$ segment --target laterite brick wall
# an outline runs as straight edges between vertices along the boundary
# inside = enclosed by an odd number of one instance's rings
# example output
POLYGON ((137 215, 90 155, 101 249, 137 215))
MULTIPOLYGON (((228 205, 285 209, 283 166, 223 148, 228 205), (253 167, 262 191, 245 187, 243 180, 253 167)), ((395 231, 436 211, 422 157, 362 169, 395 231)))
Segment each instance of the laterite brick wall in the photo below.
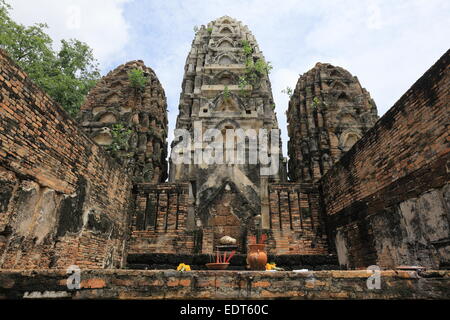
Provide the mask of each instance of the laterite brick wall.
POLYGON ((187 229, 188 219, 188 205, 189 189, 188 184, 167 184, 154 185, 150 184, 137 184, 136 209, 132 217, 132 227, 131 238, 128 247, 128 253, 133 254, 158 253, 190 253, 194 252, 195 233, 187 229))
POLYGON ((327 238, 322 218, 319 207, 319 196, 317 186, 313 184, 301 184, 287 183, 285 184, 272 184, 269 188, 270 231, 267 231, 268 236, 267 247, 269 253, 278 255, 285 254, 302 254, 311 255, 328 253, 327 244, 327 238))
MULTIPOLYGON (((214 233, 211 227, 197 228, 189 223, 189 208, 194 209, 189 202, 189 184, 167 184, 154 185, 150 184, 137 184, 136 210, 132 217, 132 233, 128 248, 128 254, 170 253, 175 254, 200 253, 210 253, 215 252, 214 241, 214 233)), ((274 184, 269 187, 270 205, 270 229, 264 231, 268 237, 266 242, 268 253, 276 255, 290 254, 323 255, 328 254, 327 237, 319 207, 319 196, 317 187, 312 184, 274 184)), ((251 243, 251 237, 255 235, 254 228, 249 228, 254 231, 248 233, 245 245, 240 245, 238 251, 245 253, 247 243, 251 243)), ((254 224, 252 219, 250 224, 254 224)))
POLYGON ((441 59, 422 76, 376 124, 321 180, 328 218, 328 226, 336 247, 341 265, 354 268, 377 264, 383 267, 394 267, 400 265, 421 265, 437 268, 450 266, 450 189, 449 185, 450 117, 449 97, 450 77, 449 73, 450 51, 447 51, 441 59))
POLYGON ((0 51, 0 268, 7 269, 64 268, 71 265, 77 265, 82 268, 115 268, 122 267, 128 221, 129 200, 131 196, 131 181, 122 168, 80 130, 66 112, 30 80, 26 74, 8 58, 4 51, 0 51))
MULTIPOLYGON (((160 300, 164 299, 227 300, 236 300, 249 299, 254 300, 277 299, 314 300, 382 299, 450 299, 450 271, 429 271, 420 273, 404 271, 382 271, 377 274, 370 271, 330 271, 298 272, 253 272, 203 271, 181 272, 173 270, 147 270, 89 270, 80 274, 80 289, 68 290, 67 285, 67 275, 64 269, 60 271, 37 270, 36 272, 0 271, 0 299, 50 299, 54 298, 77 299, 155 299, 160 300), (368 287, 369 277, 380 275, 379 287, 368 287)), ((166 314, 167 318, 176 318, 180 311, 178 308, 168 308, 166 314)))

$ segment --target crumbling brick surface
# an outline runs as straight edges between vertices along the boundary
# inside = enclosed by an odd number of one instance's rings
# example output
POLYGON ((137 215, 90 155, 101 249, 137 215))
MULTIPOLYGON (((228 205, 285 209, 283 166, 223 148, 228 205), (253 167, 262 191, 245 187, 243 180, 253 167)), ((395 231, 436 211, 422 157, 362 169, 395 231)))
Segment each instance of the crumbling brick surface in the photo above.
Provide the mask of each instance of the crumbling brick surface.
POLYGON ((127 229, 127 214, 131 197, 131 180, 120 165, 84 134, 66 112, 33 83, 23 71, 9 59, 4 51, 0 51, 0 254, 0 268, 19 269, 52 268, 63 268, 74 264, 82 267, 97 268, 120 267, 124 258, 124 245, 127 229))
POLYGON ((131 174, 135 183, 157 183, 164 182, 167 177, 167 132, 168 128, 167 111, 167 105, 165 93, 154 71, 145 65, 142 60, 128 62, 118 67, 103 77, 87 96, 86 103, 82 106, 78 120, 84 132, 96 142, 101 145, 113 156, 123 163, 126 171, 131 174), (117 126, 131 131, 125 146, 118 145, 117 136, 117 126), (142 88, 131 83, 130 73, 140 70, 145 83, 142 88))
POLYGON ((272 254, 303 254, 307 255, 322 254, 328 254, 327 236, 325 231, 323 218, 319 207, 318 190, 316 185, 312 184, 303 184, 285 183, 283 184, 271 184, 269 188, 270 229, 265 232, 268 236, 267 245, 268 252, 272 254))
POLYGON ((292 181, 301 182, 318 181, 342 155, 375 124, 378 119, 376 105, 367 90, 362 87, 357 77, 352 76, 346 69, 325 63, 317 63, 315 67, 301 76, 291 97, 287 114, 289 140, 288 144, 289 160, 289 176, 292 181))
POLYGON ((154 185, 150 184, 140 184, 136 186, 137 195, 136 198, 136 208, 132 216, 131 225, 131 236, 128 246, 128 254, 163 253, 193 253, 195 249, 195 232, 188 229, 188 199, 189 193, 188 184, 167 184, 154 185))
POLYGON ((335 243, 341 264, 351 267, 361 267, 373 264, 389 267, 401 264, 417 264, 432 267, 441 267, 448 266, 450 261, 449 154, 450 149, 449 74, 450 50, 434 66, 430 68, 350 151, 322 178, 323 196, 328 216, 328 228, 335 243))
MULTIPOLYGON (((429 271, 420 273, 405 271, 383 271, 375 274, 371 271, 335 271, 293 272, 250 272, 204 271, 181 272, 173 271, 109 270, 82 270, 80 276, 80 289, 69 290, 67 286, 69 275, 64 271, 38 270, 34 272, 16 271, 0 271, 0 298, 24 299, 47 299, 56 298, 89 299, 196 299, 200 300, 217 299, 237 300, 242 299, 388 299, 450 299, 450 271, 429 271), (380 276, 379 288, 376 281, 368 280, 370 276, 380 276)), ((180 311, 173 310, 174 314, 180 311)))
MULTIPOLYGON (((199 227, 189 223, 189 208, 194 209, 189 202, 189 189, 188 184, 139 184, 137 188, 136 209, 132 217, 132 231, 129 246, 129 254, 166 253, 201 253, 210 254, 216 251, 216 247, 219 243, 219 238, 224 235, 233 235, 233 228, 226 225, 233 218, 238 217, 228 211, 232 207, 235 211, 240 209, 223 201, 216 205, 212 206, 212 217, 215 221, 214 227, 199 227)), ((268 253, 278 255, 282 254, 291 255, 299 254, 310 255, 328 255, 328 242, 323 219, 319 206, 319 196, 317 186, 312 184, 286 184, 271 184, 269 190, 270 228, 262 232, 267 235, 266 245, 268 253)), ((257 236, 254 219, 249 219, 244 233, 239 227, 235 236, 237 240, 238 252, 247 253, 247 244, 255 240, 250 237, 257 236)), ((224 200, 231 194, 224 191, 224 200)))

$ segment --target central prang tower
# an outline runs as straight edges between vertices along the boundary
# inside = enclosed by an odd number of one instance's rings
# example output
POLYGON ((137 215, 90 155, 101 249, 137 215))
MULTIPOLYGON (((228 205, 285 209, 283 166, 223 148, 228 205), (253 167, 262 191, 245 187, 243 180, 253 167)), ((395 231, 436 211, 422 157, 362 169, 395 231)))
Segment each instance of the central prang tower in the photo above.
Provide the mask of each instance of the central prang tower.
MULTIPOLYGON (((272 129, 278 130, 278 124, 274 110, 274 103, 268 73, 270 66, 265 60, 254 37, 246 26, 232 18, 225 16, 195 30, 196 34, 186 63, 176 128, 187 130, 194 138, 194 131, 199 130, 204 134, 208 129, 217 129, 223 136, 224 153, 227 148, 227 131, 247 132, 248 128, 259 134, 264 128, 270 134, 272 129)), ((272 166, 276 162, 276 170, 267 175, 261 173, 262 164, 249 162, 248 155, 251 150, 255 151, 249 136, 243 140, 245 144, 246 160, 242 163, 231 163, 224 157, 224 163, 217 164, 194 163, 196 151, 205 151, 206 144, 190 144, 189 151, 192 155, 192 163, 175 163, 172 153, 170 168, 170 182, 189 182, 191 187, 191 196, 193 211, 190 215, 190 223, 203 230, 203 252, 211 251, 221 237, 227 235, 237 239, 239 245, 244 245, 249 226, 253 226, 253 216, 262 215, 262 227, 269 228, 269 217, 264 208, 268 208, 268 183, 278 182, 285 177, 282 153, 272 154, 269 143, 269 157, 272 156, 272 166)), ((176 133, 172 148, 183 142, 176 133)), ((259 139, 256 152, 261 148, 259 139)), ((277 143, 279 147, 282 141, 278 138, 277 143)))

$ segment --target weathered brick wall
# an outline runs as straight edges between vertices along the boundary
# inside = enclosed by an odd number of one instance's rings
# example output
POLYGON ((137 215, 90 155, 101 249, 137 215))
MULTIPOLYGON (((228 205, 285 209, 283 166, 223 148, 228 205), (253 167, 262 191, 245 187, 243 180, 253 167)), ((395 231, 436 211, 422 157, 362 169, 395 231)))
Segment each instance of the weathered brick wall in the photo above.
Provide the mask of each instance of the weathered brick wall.
POLYGON ((139 184, 135 187, 137 192, 136 199, 136 209, 133 214, 131 223, 132 227, 131 238, 128 245, 128 253, 133 254, 158 253, 192 253, 195 248, 195 233, 187 229, 188 219, 188 211, 189 189, 188 184, 160 184, 156 185, 148 184, 139 184))
MULTIPOLYGON (((189 202, 189 184, 184 184, 137 184, 136 209, 132 217, 132 233, 128 251, 129 254, 172 253, 182 254, 191 253, 214 253, 219 242, 217 238, 226 234, 231 235, 223 226, 204 227, 188 226, 188 215, 189 208, 194 209, 189 202), (213 228, 224 229, 221 233, 213 228)), ((276 255, 291 254, 317 255, 328 254, 327 237, 319 207, 319 196, 317 187, 312 184, 272 184, 269 189, 270 207, 270 229, 263 231, 268 237, 267 242, 267 253, 276 255)), ((256 235, 253 218, 247 222, 245 237, 241 243, 239 236, 234 235, 238 240, 238 252, 247 253, 246 245, 253 242, 251 237, 256 235)), ((219 212, 215 212, 214 220, 219 221, 222 217, 219 212)), ((231 217, 225 216, 227 221, 231 217)))
POLYGON ((416 264, 437 267, 449 266, 450 260, 450 233, 449 140, 450 109, 449 104, 449 72, 450 50, 431 69, 426 72, 382 118, 328 173, 322 180, 323 192, 328 218, 328 226, 335 243, 341 264, 351 267, 363 267, 373 264, 389 267, 401 264, 416 264))
MULTIPOLYGON (((250 272, 204 271, 183 272, 171 271, 90 270, 81 272, 80 289, 68 290, 67 285, 68 276, 65 271, 51 271, 42 270, 33 272, 5 271, 0 272, 0 298, 17 299, 61 298, 84 299, 182 299, 214 300, 221 299, 233 300, 246 299, 318 299, 450 299, 450 271, 431 271, 419 273, 404 271, 383 271, 375 274, 370 271, 339 271, 291 272, 250 272), (371 289, 367 284, 369 276, 380 276, 380 287, 371 289)), ((166 313, 169 318, 175 318, 181 311, 171 307, 166 313)))
POLYGON ((64 268, 72 264, 87 268, 121 267, 124 256, 124 244, 127 230, 127 215, 131 190, 131 181, 122 168, 97 145, 78 129, 77 125, 63 110, 35 85, 4 53, 0 50, 0 268, 19 269, 52 268, 64 268))
POLYGON ((269 193, 270 229, 266 233, 268 234, 267 249, 270 254, 328 254, 327 238, 319 208, 319 196, 317 187, 313 184, 291 184, 271 184, 269 188, 269 193))

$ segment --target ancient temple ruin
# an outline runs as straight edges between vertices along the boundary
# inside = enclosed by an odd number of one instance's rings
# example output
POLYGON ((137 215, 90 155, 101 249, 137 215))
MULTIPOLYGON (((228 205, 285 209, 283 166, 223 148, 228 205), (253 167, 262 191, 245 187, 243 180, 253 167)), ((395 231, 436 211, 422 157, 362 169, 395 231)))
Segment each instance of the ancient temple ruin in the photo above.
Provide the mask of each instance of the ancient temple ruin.
POLYGON ((167 105, 165 94, 163 89, 153 70, 145 66, 142 61, 132 61, 117 68, 101 79, 88 95, 85 103, 81 108, 78 121, 85 132, 98 144, 102 146, 113 156, 121 161, 133 178, 134 182, 148 182, 155 183, 164 182, 167 178, 167 136, 168 132, 167 105), (147 80, 143 87, 134 87, 130 82, 129 74, 134 70, 140 70, 147 80), (124 142, 120 141, 120 135, 124 135, 124 142))
POLYGON ((255 39, 246 26, 230 17, 222 17, 200 28, 196 34, 186 63, 176 129, 185 129, 189 136, 177 135, 172 145, 169 184, 154 186, 138 183, 137 209, 133 216, 133 228, 129 255, 140 255, 155 253, 197 253, 210 254, 216 251, 221 237, 228 236, 236 239, 237 251, 244 254, 251 237, 259 233, 266 233, 269 252, 273 254, 297 254, 328 255, 326 230, 319 204, 319 191, 317 185, 300 182, 295 184, 286 182, 286 170, 280 149, 280 140, 268 72, 259 72, 257 80, 244 82, 253 64, 267 64, 255 39), (235 142, 231 147, 227 144, 228 132, 254 132, 258 142, 256 146, 251 144, 251 137, 247 136, 240 142, 245 152, 244 162, 230 162, 224 154, 222 163, 195 162, 198 150, 204 152, 208 144, 203 141, 199 144, 188 140, 200 132, 208 132, 208 129, 216 129, 225 154, 231 149, 237 154, 239 147, 238 136, 230 138, 235 142), (267 150, 271 157, 271 164, 252 163, 248 160, 253 147, 257 153, 261 151, 260 136, 264 129, 268 132, 267 150), (192 155, 189 161, 176 163, 174 158, 177 154, 180 159, 192 155), (180 144, 184 144, 184 153, 180 155, 174 152, 180 144), (274 166, 275 170, 264 173, 264 169, 269 169, 274 166), (278 133, 275 139, 271 135, 272 131, 278 133))
MULTIPOLYGON (((253 218, 261 213, 261 198, 267 199, 268 181, 280 181, 280 168, 271 174, 261 174, 261 162, 250 163, 249 156, 252 148, 258 147, 246 142, 246 131, 252 130, 256 139, 261 129, 266 129, 269 134, 272 129, 278 129, 270 83, 267 73, 258 73, 256 81, 242 85, 242 79, 249 71, 249 64, 267 63, 254 37, 245 25, 229 17, 223 17, 201 27, 196 34, 186 63, 176 129, 185 129, 194 135, 194 130, 206 133, 210 129, 217 129, 220 133, 219 137, 224 145, 223 158, 211 165, 206 164, 207 159, 192 159, 191 163, 174 164, 172 159, 170 174, 170 182, 184 182, 189 184, 195 208, 195 224, 203 229, 203 237, 212 237, 209 241, 209 249, 202 249, 212 252, 214 246, 222 236, 231 236, 237 239, 241 249, 245 246, 248 227, 253 224, 253 218), (238 146, 240 142, 243 147, 244 157, 237 159, 238 146), (228 160, 226 151, 233 152, 228 160), (241 133, 241 141, 234 135, 241 133), (227 142, 232 143, 228 151, 227 142), (232 137, 226 135, 231 131, 232 137)), ((199 147, 204 154, 207 143, 202 142, 202 146, 197 146, 193 143, 186 152, 197 153, 199 147)), ((277 150, 278 159, 273 159, 276 164, 282 164, 282 154, 277 150)), ((180 139, 172 143, 172 148, 176 148, 178 144, 186 142, 180 139)))
POLYGON ((300 77, 289 104, 288 113, 288 128, 290 140, 288 144, 289 156, 289 176, 292 181, 317 181, 375 124, 378 119, 376 105, 368 92, 362 87, 357 78, 342 68, 327 64, 318 63, 314 68, 300 77))
POLYGON ((154 71, 140 61, 132 61, 120 66, 105 76, 89 94, 78 118, 73 119, 47 95, 0 49, 0 297, 24 297, 44 283, 45 289, 41 296, 57 293, 68 297, 96 297, 100 291, 106 298, 185 298, 187 294, 195 298, 375 298, 448 297, 448 270, 418 274, 394 270, 402 266, 420 266, 432 269, 449 269, 450 227, 448 100, 450 51, 446 52, 379 120, 375 103, 356 78, 341 67, 320 63, 300 77, 287 108, 289 143, 289 171, 285 166, 286 161, 274 146, 280 147, 281 139, 276 135, 261 139, 267 144, 252 144, 248 133, 254 131, 260 143, 260 132, 277 132, 279 128, 274 108, 267 62, 248 27, 227 15, 198 28, 186 61, 172 153, 167 155, 167 104, 164 91, 154 71), (288 271, 306 268, 321 281, 311 284, 306 274, 281 272, 270 274, 262 272, 244 273, 247 246, 257 236, 265 235, 266 249, 270 259, 288 271), (223 236, 236 238, 236 254, 231 263, 234 273, 198 273, 218 247, 223 236), (390 285, 376 292, 362 289, 368 277, 356 271, 322 271, 366 269, 370 266, 380 267, 390 285), (75 267, 85 272, 80 291, 65 288, 66 269, 75 267), (243 150, 245 155, 265 153, 267 162, 234 162, 225 156, 243 150), (180 262, 190 263, 194 270, 189 273, 172 272, 180 262), (133 85, 131 72, 141 73, 145 80, 141 86, 133 85), (198 153, 204 159, 221 159, 225 162, 196 162, 198 153), (207 140, 194 140, 199 133, 211 133, 207 140), (247 136, 231 136, 229 132, 245 132, 247 136))

